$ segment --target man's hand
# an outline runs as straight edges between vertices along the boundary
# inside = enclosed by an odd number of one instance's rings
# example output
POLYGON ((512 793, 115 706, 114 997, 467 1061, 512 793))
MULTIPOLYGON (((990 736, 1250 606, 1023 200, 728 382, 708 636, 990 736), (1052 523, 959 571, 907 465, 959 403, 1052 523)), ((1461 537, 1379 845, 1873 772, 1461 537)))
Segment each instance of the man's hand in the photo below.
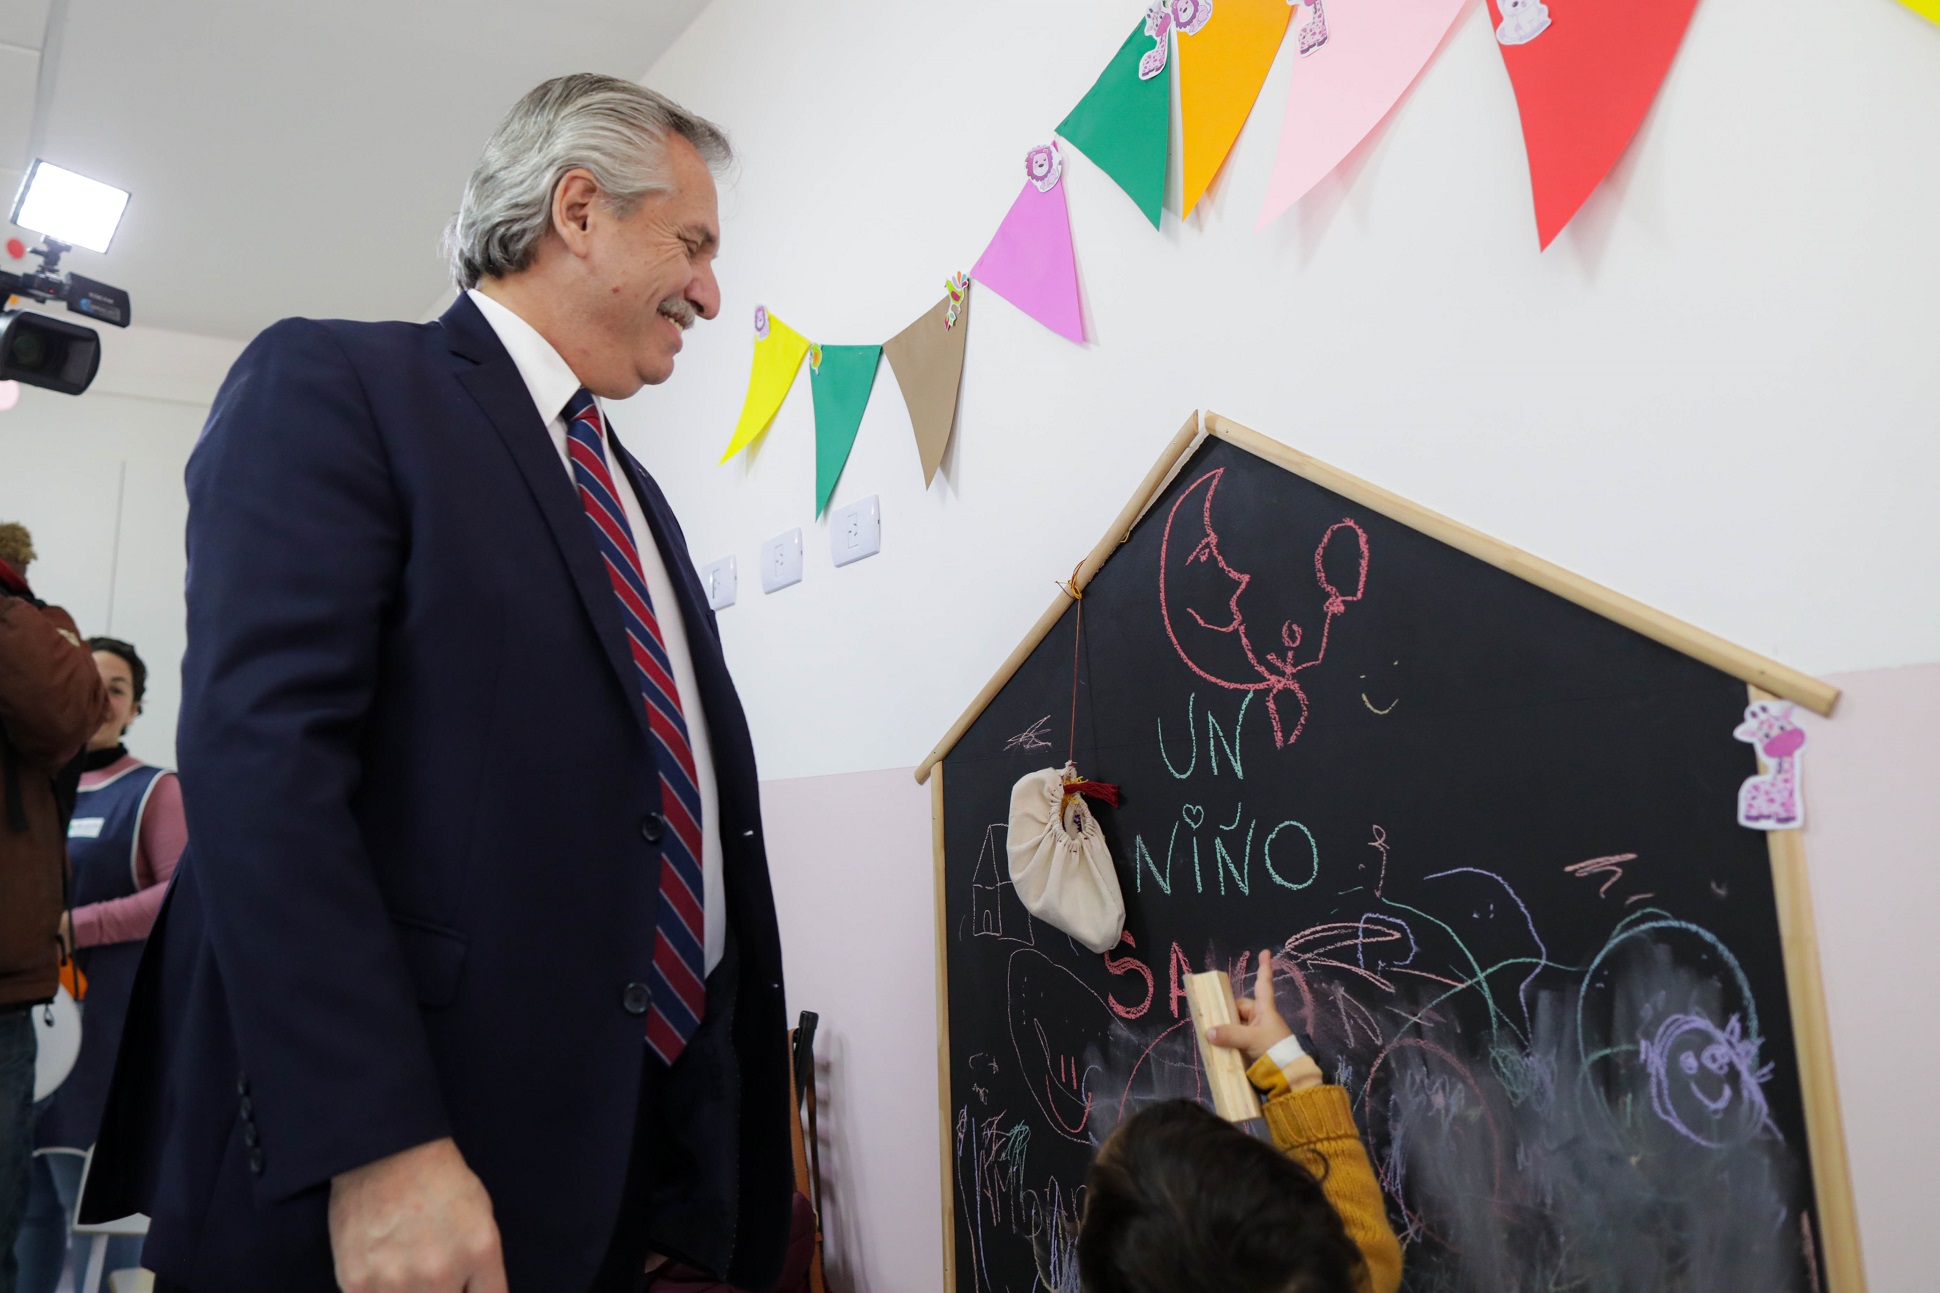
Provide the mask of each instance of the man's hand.
POLYGON ((329 1206, 329 1226, 337 1281, 343 1293, 507 1293, 500 1241, 489 1196, 450 1138, 418 1146, 334 1177, 329 1206))
POLYGON ((1214 1026, 1206 1031, 1208 1039, 1214 1045, 1240 1050, 1249 1064, 1256 1062, 1270 1048, 1293 1032, 1277 1011, 1272 983, 1272 959, 1270 949, 1262 949, 1252 998, 1241 997, 1236 1002, 1240 1023, 1214 1026))

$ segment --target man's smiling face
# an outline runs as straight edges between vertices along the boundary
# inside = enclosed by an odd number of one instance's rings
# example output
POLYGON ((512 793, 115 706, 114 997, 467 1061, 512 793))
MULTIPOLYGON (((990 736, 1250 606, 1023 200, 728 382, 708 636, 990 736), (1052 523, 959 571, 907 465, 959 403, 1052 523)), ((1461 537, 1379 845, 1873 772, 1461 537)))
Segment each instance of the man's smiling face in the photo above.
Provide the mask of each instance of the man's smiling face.
POLYGON ((720 240, 717 195, 713 176, 694 147, 683 138, 671 137, 665 143, 667 168, 673 183, 669 192, 646 195, 628 215, 618 216, 603 200, 593 203, 587 213, 586 267, 589 291, 580 306, 603 342, 601 354, 569 358, 594 392, 608 398, 627 398, 642 386, 662 383, 671 375, 687 329, 698 319, 711 319, 719 312, 720 294, 713 267, 720 240))

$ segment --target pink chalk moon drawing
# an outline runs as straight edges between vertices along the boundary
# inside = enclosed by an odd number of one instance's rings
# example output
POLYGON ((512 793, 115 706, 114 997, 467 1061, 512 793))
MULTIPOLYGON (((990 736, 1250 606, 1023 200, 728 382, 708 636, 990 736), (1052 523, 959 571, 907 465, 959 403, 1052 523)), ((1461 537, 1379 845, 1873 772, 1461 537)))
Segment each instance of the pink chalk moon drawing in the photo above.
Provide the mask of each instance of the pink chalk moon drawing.
POLYGON ((1279 653, 1258 646, 1240 603, 1255 576, 1232 568, 1221 552, 1214 517, 1214 502, 1224 467, 1206 473, 1187 487, 1168 513, 1161 541, 1159 599, 1167 635, 1183 663, 1198 676, 1228 690, 1264 693, 1277 749, 1293 744, 1304 730, 1310 704, 1297 675, 1323 662, 1334 620, 1365 593, 1369 556, 1368 536, 1353 519, 1342 519, 1324 532, 1312 557, 1316 583, 1324 598, 1324 619, 1318 643, 1304 661, 1298 657, 1304 638, 1302 627, 1288 620, 1278 626, 1279 653), (1334 584, 1326 567, 1330 549, 1353 551, 1356 561, 1352 591, 1334 584))

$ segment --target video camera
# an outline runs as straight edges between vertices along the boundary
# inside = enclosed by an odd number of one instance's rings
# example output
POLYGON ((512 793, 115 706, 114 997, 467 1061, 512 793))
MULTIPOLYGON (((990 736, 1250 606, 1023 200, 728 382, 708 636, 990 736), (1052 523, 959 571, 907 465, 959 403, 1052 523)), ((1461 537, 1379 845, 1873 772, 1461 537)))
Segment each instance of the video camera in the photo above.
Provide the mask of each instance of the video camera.
MULTIPOLYGON (((41 260, 40 268, 23 273, 0 272, 0 381, 12 380, 75 396, 86 390, 100 367, 100 339, 96 330, 36 312, 18 311, 18 301, 65 302, 69 311, 122 328, 132 320, 128 292, 59 268, 63 256, 77 245, 105 253, 118 224, 129 194, 36 159, 28 172, 10 214, 11 223, 43 233, 43 243, 30 251, 41 260)), ((16 258, 27 252, 10 245, 16 258)))

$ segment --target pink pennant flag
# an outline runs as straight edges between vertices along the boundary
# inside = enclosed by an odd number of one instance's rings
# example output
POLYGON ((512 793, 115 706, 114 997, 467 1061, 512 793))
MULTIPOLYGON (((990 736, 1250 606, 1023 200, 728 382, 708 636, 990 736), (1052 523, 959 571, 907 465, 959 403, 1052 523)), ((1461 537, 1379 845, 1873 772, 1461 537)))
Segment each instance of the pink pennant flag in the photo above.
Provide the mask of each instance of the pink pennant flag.
POLYGON ((1259 223, 1263 227, 1288 209, 1343 160, 1393 108, 1417 78, 1468 0, 1390 0, 1379 7, 1352 4, 1326 10, 1323 42, 1308 50, 1304 44, 1295 67, 1276 163, 1259 223))
POLYGON ((1066 199, 1061 182, 1061 159, 1054 143, 1033 150, 1027 159, 1027 183, 969 277, 981 287, 999 294, 1055 332, 1080 343, 1086 341, 1066 199))

